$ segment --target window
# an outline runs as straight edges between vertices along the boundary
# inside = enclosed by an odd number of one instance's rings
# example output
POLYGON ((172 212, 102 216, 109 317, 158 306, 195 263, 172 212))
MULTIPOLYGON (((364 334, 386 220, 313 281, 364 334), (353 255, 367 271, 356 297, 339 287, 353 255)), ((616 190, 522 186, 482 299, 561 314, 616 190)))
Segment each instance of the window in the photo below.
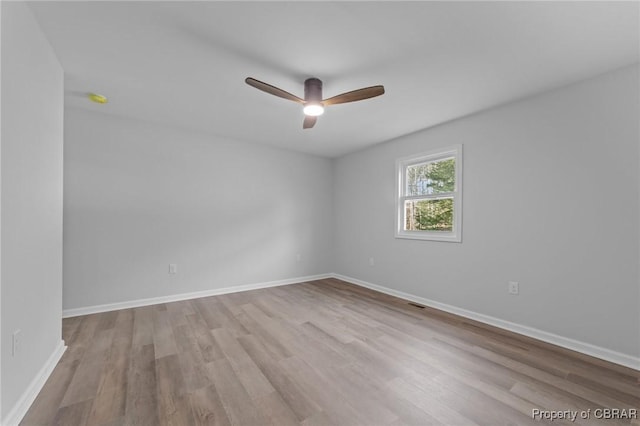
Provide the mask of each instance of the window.
POLYGON ((402 238, 457 242, 461 242, 462 196, 462 144, 432 152, 424 153, 397 161, 397 193, 396 238, 402 238))

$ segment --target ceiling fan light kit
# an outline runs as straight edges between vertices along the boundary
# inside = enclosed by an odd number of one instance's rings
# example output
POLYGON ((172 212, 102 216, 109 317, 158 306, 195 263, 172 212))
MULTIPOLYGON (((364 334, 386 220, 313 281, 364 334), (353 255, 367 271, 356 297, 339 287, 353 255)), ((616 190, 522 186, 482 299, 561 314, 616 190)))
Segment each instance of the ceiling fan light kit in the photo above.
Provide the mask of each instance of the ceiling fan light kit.
POLYGON ((305 115, 310 116, 319 116, 323 114, 324 112, 324 108, 322 104, 321 103, 313 102, 309 102, 304 106, 303 111, 305 115))
POLYGON ((316 78, 310 78, 304 81, 304 93, 305 105, 303 109, 304 114, 308 116, 317 116, 322 115, 324 111, 324 107, 322 103, 322 81, 316 78))
POLYGON ((326 99, 322 100, 322 81, 317 78, 310 78, 304 81, 304 100, 298 97, 281 89, 250 77, 246 77, 245 81, 248 85, 270 94, 302 104, 305 117, 303 124, 303 129, 311 128, 315 125, 318 116, 322 115, 326 106, 343 103, 354 102, 379 96, 385 93, 384 88, 382 85, 368 87, 348 92, 326 99))

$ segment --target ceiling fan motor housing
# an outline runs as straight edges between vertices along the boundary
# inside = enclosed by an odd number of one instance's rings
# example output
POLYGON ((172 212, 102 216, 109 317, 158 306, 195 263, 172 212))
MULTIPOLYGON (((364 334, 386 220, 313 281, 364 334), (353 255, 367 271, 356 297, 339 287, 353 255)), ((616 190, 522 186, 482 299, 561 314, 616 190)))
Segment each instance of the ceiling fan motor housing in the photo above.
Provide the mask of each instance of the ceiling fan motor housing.
POLYGON ((305 80, 304 89, 304 96, 305 102, 313 102, 322 103, 322 81, 316 78, 310 78, 305 80))

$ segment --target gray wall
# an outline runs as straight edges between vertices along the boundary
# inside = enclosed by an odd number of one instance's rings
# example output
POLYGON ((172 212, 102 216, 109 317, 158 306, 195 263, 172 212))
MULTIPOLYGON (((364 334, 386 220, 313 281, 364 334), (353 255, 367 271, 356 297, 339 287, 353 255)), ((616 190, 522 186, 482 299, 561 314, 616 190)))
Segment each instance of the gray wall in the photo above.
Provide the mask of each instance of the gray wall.
POLYGON ((335 272, 361 280, 631 355, 640 356, 640 304, 638 265, 639 248, 638 167, 639 130, 638 67, 634 66, 518 102, 454 121, 337 159, 334 176, 335 238, 335 272), (395 158, 460 143, 464 144, 464 202, 462 243, 452 243, 394 239, 395 158), (520 282, 520 296, 507 295, 507 281, 520 282), (371 256, 376 260, 373 268, 367 262, 371 256))
POLYGON ((306 276, 331 272, 332 222, 332 170, 330 160, 263 146, 202 136, 184 131, 83 110, 67 109, 65 117, 64 308, 70 309, 306 276), (178 264, 178 274, 168 275, 169 263, 178 264))
POLYGON ((7 416, 46 362, 61 342, 62 274, 63 106, 63 72, 48 43, 26 5, 18 2, 2 2, 2 37, 1 162, 0 170, 2 215, 1 220, 1 331, 2 419, 7 416), (22 330, 21 347, 17 357, 12 356, 12 333, 17 329, 22 330))

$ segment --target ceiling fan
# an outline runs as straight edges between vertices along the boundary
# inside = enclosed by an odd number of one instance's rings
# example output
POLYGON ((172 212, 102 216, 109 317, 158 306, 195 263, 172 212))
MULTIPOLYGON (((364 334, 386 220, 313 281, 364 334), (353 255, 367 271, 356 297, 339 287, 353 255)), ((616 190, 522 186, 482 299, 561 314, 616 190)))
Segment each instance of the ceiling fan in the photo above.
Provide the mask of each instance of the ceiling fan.
POLYGON ((303 129, 312 128, 316 123, 318 115, 322 115, 326 106, 363 100, 379 96, 385 93, 384 87, 380 85, 363 88, 352 91, 346 92, 330 98, 322 99, 322 81, 317 78, 310 78, 304 81, 304 99, 298 97, 277 87, 249 77, 244 81, 249 85, 270 94, 302 104, 305 117, 303 123, 303 129))

